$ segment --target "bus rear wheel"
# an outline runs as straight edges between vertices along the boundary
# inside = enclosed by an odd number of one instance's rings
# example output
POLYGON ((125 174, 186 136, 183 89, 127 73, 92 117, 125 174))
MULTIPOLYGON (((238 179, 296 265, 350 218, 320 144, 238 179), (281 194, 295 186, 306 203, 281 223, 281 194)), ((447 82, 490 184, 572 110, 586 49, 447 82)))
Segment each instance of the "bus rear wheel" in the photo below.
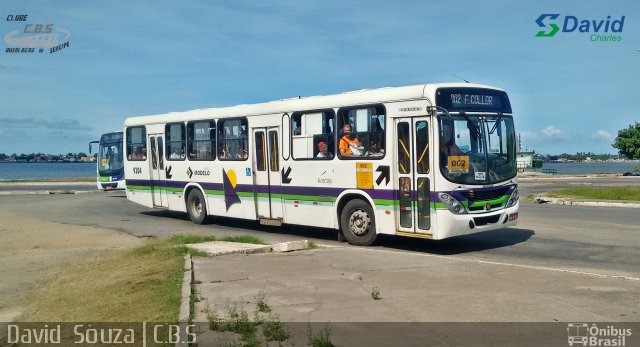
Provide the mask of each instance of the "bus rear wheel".
POLYGON ((207 215, 206 204, 203 194, 201 193, 199 189, 194 189, 189 192, 187 199, 187 210, 190 220, 194 223, 199 224, 203 224, 207 215))
POLYGON ((343 209, 340 218, 340 223, 343 234, 350 244, 361 246, 368 246, 374 243, 377 237, 375 223, 375 216, 371 207, 367 202, 359 199, 355 199, 348 202, 343 209))

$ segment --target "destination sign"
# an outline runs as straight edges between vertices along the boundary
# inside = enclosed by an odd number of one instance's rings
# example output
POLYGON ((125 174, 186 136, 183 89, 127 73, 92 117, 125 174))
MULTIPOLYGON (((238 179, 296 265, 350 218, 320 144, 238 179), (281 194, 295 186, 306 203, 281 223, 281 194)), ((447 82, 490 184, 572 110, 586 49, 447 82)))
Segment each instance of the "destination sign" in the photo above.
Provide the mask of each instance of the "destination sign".
POLYGON ((113 132, 115 133, 111 133, 103 134, 101 137, 101 142, 112 142, 121 141, 123 137, 123 133, 121 132, 113 132))
POLYGON ((450 111, 474 111, 481 112, 485 111, 511 113, 511 105, 505 92, 496 90, 475 88, 439 88, 436 93, 436 105, 440 106, 450 111))

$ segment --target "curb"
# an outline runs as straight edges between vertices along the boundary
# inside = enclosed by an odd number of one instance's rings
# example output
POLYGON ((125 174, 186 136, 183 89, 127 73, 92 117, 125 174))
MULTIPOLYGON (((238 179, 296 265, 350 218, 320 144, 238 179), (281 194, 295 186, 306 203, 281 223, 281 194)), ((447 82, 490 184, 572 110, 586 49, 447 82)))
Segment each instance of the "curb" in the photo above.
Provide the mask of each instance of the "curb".
POLYGON ((578 206, 605 207, 637 208, 640 208, 640 203, 628 202, 619 202, 597 201, 581 201, 570 199, 555 198, 549 197, 539 196, 541 197, 535 197, 534 203, 539 204, 571 205, 578 206))
MULTIPOLYGON (((308 248, 309 244, 308 240, 302 240, 298 241, 293 241, 285 242, 269 245, 258 246, 253 244, 242 244, 256 247, 249 248, 240 248, 232 250, 218 251, 214 253, 197 246, 207 243, 191 244, 186 244, 187 247, 208 253, 213 256, 217 256, 233 254, 252 254, 276 252, 282 253, 303 250, 308 248)), ((184 273, 182 285, 182 297, 179 314, 179 323, 188 323, 192 313, 195 315, 191 310, 191 298, 196 295, 195 288, 195 274, 193 260, 189 253, 185 257, 184 273)))
POLYGON ((192 284, 194 280, 193 262, 190 254, 185 254, 185 260, 184 273, 182 287, 182 298, 179 313, 179 322, 184 323, 190 322, 189 321, 191 313, 190 305, 191 301, 191 296, 196 294, 194 292, 192 295, 192 284))
POLYGON ((206 253, 210 256, 220 256, 234 254, 252 254, 276 252, 289 252, 303 250, 308 248, 309 244, 308 240, 301 240, 297 241, 291 241, 267 245, 261 245, 223 241, 215 241, 193 244, 185 244, 186 247, 206 253))

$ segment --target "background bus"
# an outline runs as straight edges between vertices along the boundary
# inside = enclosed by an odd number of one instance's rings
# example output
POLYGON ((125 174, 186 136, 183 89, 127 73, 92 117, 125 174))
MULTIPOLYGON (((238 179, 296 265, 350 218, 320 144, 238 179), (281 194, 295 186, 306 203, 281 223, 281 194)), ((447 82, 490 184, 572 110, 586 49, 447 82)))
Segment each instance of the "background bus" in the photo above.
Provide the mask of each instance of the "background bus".
POLYGON ((97 185, 98 189, 106 190, 125 189, 126 185, 125 181, 123 157, 123 131, 117 131, 110 133, 106 133, 101 136, 100 141, 92 141, 89 150, 92 154, 92 144, 98 143, 97 161, 97 185))
POLYGON ((336 229, 352 244, 370 245, 380 233, 436 239, 514 226, 518 217, 515 133, 511 108, 507 94, 498 88, 468 83, 450 83, 364 90, 333 95, 280 100, 259 104, 206 109, 130 118, 125 121, 127 196, 129 200, 150 207, 186 212, 194 223, 202 223, 208 215, 252 219, 266 225, 294 224, 336 229))

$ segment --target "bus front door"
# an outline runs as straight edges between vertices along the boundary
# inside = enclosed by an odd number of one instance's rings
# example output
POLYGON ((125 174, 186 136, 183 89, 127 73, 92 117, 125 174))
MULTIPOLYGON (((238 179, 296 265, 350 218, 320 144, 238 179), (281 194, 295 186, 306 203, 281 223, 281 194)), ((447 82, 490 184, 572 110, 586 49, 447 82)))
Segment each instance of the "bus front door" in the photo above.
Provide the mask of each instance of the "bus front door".
POLYGON ((415 117, 413 118, 398 118, 395 123, 397 158, 394 167, 397 179, 396 201, 397 229, 398 233, 423 234, 428 237, 433 234, 431 227, 431 202, 430 195, 433 184, 431 178, 431 166, 429 126, 429 117, 415 117))
POLYGON ((150 173, 152 202, 154 207, 168 207, 168 202, 166 196, 166 192, 164 188, 165 171, 164 168, 164 144, 162 135, 158 134, 149 134, 149 146, 151 150, 150 173))
POLYGON ((265 128, 252 128, 252 135, 254 139, 253 154, 253 166, 254 196, 256 204, 256 214, 258 219, 265 224, 281 224, 283 216, 283 211, 280 191, 281 185, 279 137, 279 127, 267 127, 265 128))

